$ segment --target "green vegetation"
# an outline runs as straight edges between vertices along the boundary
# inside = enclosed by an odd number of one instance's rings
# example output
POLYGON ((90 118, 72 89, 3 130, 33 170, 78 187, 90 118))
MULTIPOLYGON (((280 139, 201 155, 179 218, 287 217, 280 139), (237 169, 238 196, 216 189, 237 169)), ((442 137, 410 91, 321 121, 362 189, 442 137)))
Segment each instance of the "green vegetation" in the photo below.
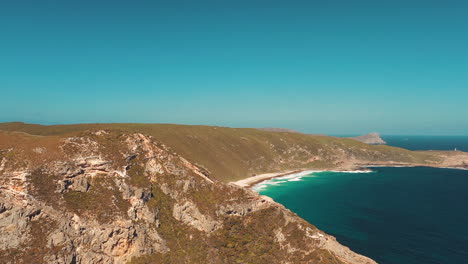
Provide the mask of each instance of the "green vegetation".
POLYGON ((40 168, 31 173, 31 174, 27 176, 30 183, 28 192, 30 193, 39 200, 50 204, 56 207, 58 204, 60 196, 55 190, 57 188, 56 177, 47 173, 40 168))
POLYGON ((68 191, 63 194, 63 198, 65 202, 65 206, 70 210, 78 215, 89 214, 96 217, 97 220, 102 223, 106 223, 112 221, 117 216, 125 216, 130 205, 128 200, 123 199, 122 195, 115 184, 112 179, 95 177, 92 181, 88 192, 68 191))
POLYGON ((272 223, 271 219, 279 219, 270 217, 277 212, 274 208, 270 208, 256 212, 249 216, 247 220, 242 217, 227 217, 224 222, 225 224, 223 229, 218 231, 214 238, 214 243, 215 247, 223 251, 223 255, 233 263, 270 263, 284 253, 280 248, 278 243, 274 243, 274 233, 270 230, 271 225, 276 225, 279 223, 272 223))
POLYGON ((145 175, 144 168, 140 165, 136 163, 133 164, 129 166, 131 167, 127 170, 127 174, 129 175, 128 183, 133 186, 138 187, 146 187, 149 185, 149 181, 147 176, 145 175))
POLYGON ((176 201, 169 196, 163 193, 160 188, 155 185, 151 186, 152 195, 151 199, 147 202, 147 205, 150 210, 157 210, 158 214, 159 225, 156 230, 166 242, 166 244, 171 250, 167 254, 157 253, 132 259, 131 264, 154 263, 205 263, 208 258, 209 251, 206 249, 205 236, 199 231, 174 220, 172 213, 172 208, 176 201))

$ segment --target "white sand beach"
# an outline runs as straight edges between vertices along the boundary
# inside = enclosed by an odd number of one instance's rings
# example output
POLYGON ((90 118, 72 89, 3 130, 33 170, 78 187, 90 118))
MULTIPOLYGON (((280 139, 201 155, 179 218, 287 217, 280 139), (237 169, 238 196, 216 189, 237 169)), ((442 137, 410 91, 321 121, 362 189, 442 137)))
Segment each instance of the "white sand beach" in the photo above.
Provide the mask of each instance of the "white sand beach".
POLYGON ((302 170, 296 170, 286 171, 274 173, 268 173, 257 175, 240 180, 235 182, 230 182, 232 183, 239 186, 244 187, 250 187, 255 184, 260 182, 274 178, 302 172, 307 171, 304 169, 302 170))
MULTIPOLYGON (((237 181, 230 183, 243 187, 251 187, 261 182, 269 180, 274 178, 278 178, 288 176, 293 176, 297 174, 297 176, 303 176, 311 173, 318 172, 326 171, 335 172, 360 173, 364 173, 373 172, 369 169, 366 169, 362 167, 356 167, 355 169, 339 170, 322 170, 304 169, 285 171, 274 173, 268 173, 257 175, 250 177, 237 181)), ((293 179, 289 179, 292 181, 293 179)))

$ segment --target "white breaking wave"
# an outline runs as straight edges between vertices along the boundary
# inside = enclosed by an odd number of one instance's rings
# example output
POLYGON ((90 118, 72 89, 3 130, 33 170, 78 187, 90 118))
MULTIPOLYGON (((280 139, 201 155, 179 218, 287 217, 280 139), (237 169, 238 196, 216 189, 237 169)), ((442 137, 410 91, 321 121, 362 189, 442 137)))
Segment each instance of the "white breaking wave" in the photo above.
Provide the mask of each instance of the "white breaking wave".
POLYGON ((370 170, 361 170, 345 171, 339 171, 331 170, 327 172, 347 173, 371 173, 374 171, 370 170))
POLYGON ((468 170, 468 168, 458 167, 441 167, 439 168, 448 169, 463 170, 468 170))
POLYGON ((251 187, 251 189, 257 192, 259 192, 265 189, 269 186, 275 185, 279 185, 283 183, 288 182, 301 181, 303 177, 315 177, 319 175, 315 175, 316 173, 325 172, 348 173, 370 173, 374 171, 370 170, 363 170, 345 171, 325 170, 327 171, 321 170, 309 170, 305 171, 291 174, 270 179, 258 183, 251 187))
POLYGON ((295 181, 299 181, 302 179, 298 178, 294 178, 296 179, 292 179, 288 180, 288 182, 295 181))
POLYGON ((251 189, 257 192, 258 192, 264 189, 269 186, 274 185, 278 185, 285 182, 292 181, 300 181, 302 177, 310 175, 316 172, 320 172, 322 171, 312 170, 308 170, 310 171, 306 171, 290 174, 283 176, 278 177, 263 181, 252 186, 251 189))

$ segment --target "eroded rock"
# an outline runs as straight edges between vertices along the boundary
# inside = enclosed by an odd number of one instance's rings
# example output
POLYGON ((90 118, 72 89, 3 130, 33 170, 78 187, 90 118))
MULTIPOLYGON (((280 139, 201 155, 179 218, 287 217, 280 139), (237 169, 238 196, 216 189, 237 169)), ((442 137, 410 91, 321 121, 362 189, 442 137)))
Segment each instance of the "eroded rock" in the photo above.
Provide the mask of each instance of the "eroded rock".
MULTIPOLYGON (((223 184, 212 179, 207 171, 174 153, 151 137, 138 133, 125 134, 120 132, 98 130, 71 137, 56 139, 60 153, 53 153, 53 148, 40 146, 20 146, 24 150, 14 155, 3 155, 0 164, 0 263, 126 263, 132 260, 139 260, 143 263, 153 263, 164 260, 168 263, 250 263, 260 259, 272 263, 326 263, 325 254, 332 254, 335 263, 374 263, 365 257, 355 254, 269 198, 239 187, 223 184), (39 156, 48 156, 42 163, 28 161, 39 156)), ((12 149, 7 146, 1 149, 12 149)))

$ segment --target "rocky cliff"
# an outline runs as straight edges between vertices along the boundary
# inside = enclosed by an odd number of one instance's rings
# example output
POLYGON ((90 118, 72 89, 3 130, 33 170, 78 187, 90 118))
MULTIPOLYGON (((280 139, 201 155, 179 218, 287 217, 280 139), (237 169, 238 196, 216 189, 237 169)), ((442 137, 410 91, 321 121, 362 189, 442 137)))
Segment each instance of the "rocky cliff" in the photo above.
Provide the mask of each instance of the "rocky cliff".
POLYGON ((196 165, 173 151, 156 138, 140 133, 131 133, 119 130, 93 130, 76 132, 58 136, 37 136, 16 132, 0 132, 0 263, 349 263, 375 263, 369 259, 353 252, 340 244, 332 237, 324 233, 278 204, 249 190, 220 182, 205 169, 196 165))
POLYGON ((386 142, 382 139, 378 133, 373 132, 365 135, 354 137, 352 137, 350 138, 367 144, 381 145, 379 144, 386 144, 386 142))

